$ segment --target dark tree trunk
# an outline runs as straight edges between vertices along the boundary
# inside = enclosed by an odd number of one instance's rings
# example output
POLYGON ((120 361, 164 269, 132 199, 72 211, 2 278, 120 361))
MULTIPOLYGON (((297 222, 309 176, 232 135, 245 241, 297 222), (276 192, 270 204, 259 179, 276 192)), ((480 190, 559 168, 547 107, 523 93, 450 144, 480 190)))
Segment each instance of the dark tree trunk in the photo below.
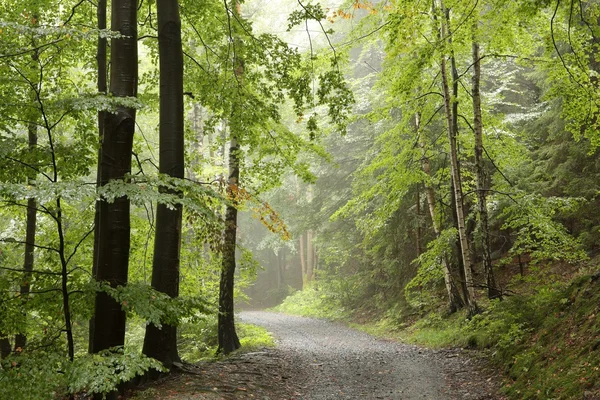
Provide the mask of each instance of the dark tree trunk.
POLYGON ((227 189, 228 195, 233 204, 227 206, 225 218, 225 225, 221 276, 220 285, 218 326, 218 353, 228 354, 240 347, 240 343, 235 329, 234 312, 234 277, 236 265, 235 255, 236 251, 237 215, 236 200, 238 188, 240 171, 239 170, 239 153, 240 149, 235 137, 232 137, 231 141, 229 157, 229 185, 227 189))
MULTIPOLYGON (((160 119, 159 126, 160 158, 159 172, 182 180, 184 176, 184 123, 183 84, 183 58, 181 36, 181 25, 177 0, 157 0, 160 79, 160 119)), ((164 203, 157 206, 156 228, 152 276, 152 287, 172 297, 177 297, 179 293, 179 278, 182 214, 182 205, 177 205, 171 210, 164 203)), ((177 349, 177 328, 163 323, 162 330, 151 324, 147 326, 143 349, 143 353, 160 361, 168 368, 180 360, 177 349)))
MULTIPOLYGON (((97 81, 97 85, 98 93, 103 94, 107 93, 107 39, 99 36, 97 43, 97 70, 98 74, 97 81)), ((98 153, 97 174, 97 186, 100 186, 101 168, 102 159, 101 146, 104 135, 105 111, 98 111, 98 117, 99 149, 98 153)), ((97 7, 97 29, 106 29, 107 15, 107 4, 106 0, 98 0, 97 7)), ((98 264, 98 244, 99 234, 94 235, 94 241, 92 267, 92 278, 97 279, 97 273, 96 269, 98 264)), ((93 336, 95 331, 94 324, 94 317, 89 322, 90 339, 88 343, 88 351, 92 351, 93 336)), ((95 207, 94 226, 99 226, 100 210, 100 202, 96 201, 95 207)))
MULTIPOLYGON (((124 196, 116 199, 111 203, 100 201, 98 223, 95 228, 98 252, 94 267, 97 281, 107 282, 113 287, 126 284, 127 280, 130 244, 130 203, 128 198, 124 196)), ((137 0, 116 0, 112 2, 111 16, 111 30, 120 32, 124 37, 111 40, 110 92, 115 97, 132 97, 137 95, 137 0)), ((100 151, 101 155, 99 184, 103 186, 112 180, 123 180, 126 174, 131 173, 131 158, 136 110, 119 106, 115 113, 106 113, 104 133, 100 151)), ((92 324, 93 330, 90 334, 90 352, 96 352, 124 344, 126 316, 119 303, 105 293, 98 293, 95 302, 95 311, 92 324)))
POLYGON ((10 355, 12 350, 11 344, 9 339, 6 337, 0 339, 0 359, 4 359, 10 355))
POLYGON ((473 66, 472 87, 473 108, 474 116, 475 152, 478 209, 479 223, 482 245, 483 266, 487 289, 488 299, 501 298, 501 294, 497 287, 495 280, 492 263, 491 252, 486 196, 486 174, 483 156, 483 124, 482 120, 480 88, 481 66, 478 43, 473 40, 472 47, 473 66))

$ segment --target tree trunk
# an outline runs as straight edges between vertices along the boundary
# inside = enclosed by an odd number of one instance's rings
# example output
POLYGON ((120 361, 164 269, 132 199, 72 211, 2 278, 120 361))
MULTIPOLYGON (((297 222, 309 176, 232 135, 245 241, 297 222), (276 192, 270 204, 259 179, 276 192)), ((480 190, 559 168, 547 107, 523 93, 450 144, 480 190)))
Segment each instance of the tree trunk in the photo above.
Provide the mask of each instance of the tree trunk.
POLYGON ((12 351, 12 347, 10 341, 7 337, 2 337, 4 338, 0 338, 0 360, 4 359, 10 355, 12 351))
POLYGON ((313 237, 313 230, 308 230, 306 234, 306 282, 308 283, 312 282, 313 278, 314 268, 314 260, 313 237))
MULTIPOLYGON (((95 228, 98 250, 94 268, 97 280, 108 283, 113 287, 126 284, 127 280, 130 244, 130 201, 125 195, 109 203, 103 200, 100 202, 98 223, 95 228)), ((111 30, 119 32, 123 37, 111 39, 110 93, 116 98, 137 96, 137 0, 112 1, 111 16, 111 30)), ((119 106, 115 113, 106 113, 103 139, 100 150, 101 154, 99 184, 103 186, 112 180, 123 180, 125 176, 131 172, 131 159, 136 110, 119 106)), ((90 333, 90 352, 96 352, 124 344, 126 316, 119 303, 103 291, 96 295, 93 329, 90 333)))
POLYGON ((305 235, 304 233, 300 235, 299 240, 299 252, 300 256, 301 272, 302 277, 303 289, 306 281, 306 271, 307 273, 306 264, 304 239, 305 235))
MULTIPOLYGON (((444 274, 444 281, 448 297, 448 309, 450 313, 453 313, 464 307, 464 303, 451 272, 450 264, 446 256, 441 258, 441 261, 444 274)), ((429 213, 432 220, 432 226, 436 237, 439 237, 441 230, 437 220, 435 209, 435 192, 432 186, 426 183, 425 187, 425 191, 429 213)), ((421 166, 426 175, 430 177, 432 176, 429 158, 425 155, 425 145, 421 141, 420 146, 424 151, 424 153, 421 159, 421 166)), ((420 128, 420 115, 416 114, 416 120, 417 132, 420 128)))
MULTIPOLYGON (((184 115, 183 92, 183 58, 181 36, 181 27, 178 0, 157 0, 157 7, 160 78, 160 108, 159 137, 160 147, 159 172, 180 179, 184 179, 184 115)), ((179 293, 179 279, 182 215, 182 205, 178 204, 171 210, 164 204, 158 204, 157 208, 155 241, 152 274, 152 288, 176 298, 179 293)), ((181 362, 177 349, 177 328, 173 325, 163 324, 162 330, 151 324, 147 326, 143 349, 143 354, 161 361, 168 369, 176 362, 181 362)))
POLYGON ((421 219, 422 215, 421 206, 421 193, 420 186, 418 183, 416 186, 416 197, 415 201, 416 209, 416 254, 419 258, 423 252, 423 250, 421 245, 422 241, 422 228, 421 219))
POLYGON ((241 346, 235 329, 234 312, 234 277, 236 265, 235 255, 236 251, 237 213, 237 196, 239 181, 239 153, 240 149, 236 137, 232 137, 231 141, 229 157, 229 175, 227 192, 232 204, 228 205, 226 209, 222 267, 220 286, 218 326, 218 353, 228 354, 237 349, 241 346))
MULTIPOLYGON (((23 265, 24 273, 20 288, 20 293, 21 299, 25 300, 29 296, 31 284, 30 283, 34 266, 34 255, 37 220, 37 202, 35 198, 29 198, 27 204, 26 230, 25 247, 24 261, 23 265)), ((37 145, 37 125, 31 123, 28 128, 29 142, 29 150, 34 152, 37 145)), ((18 351, 26 346, 27 338, 24 333, 16 334, 14 349, 18 351)), ((35 174, 29 176, 29 184, 33 186, 35 179, 35 174)))
MULTIPOLYGON (((449 143, 450 145, 450 164, 458 226, 458 232, 460 243, 461 256, 463 263, 463 267, 467 289, 465 295, 470 314, 475 313, 477 309, 477 305, 475 299, 475 294, 472 276, 472 266, 469 245, 466 233, 462 189, 460 175, 460 169, 458 160, 457 137, 457 117, 458 102, 457 98, 458 92, 458 75, 456 69, 455 59, 452 50, 450 55, 453 84, 453 96, 450 95, 447 72, 446 58, 443 54, 441 58, 441 71, 442 85, 449 143)), ((448 27, 450 17, 449 10, 446 9, 441 1, 441 8, 445 18, 442 23, 442 38, 448 37, 448 41, 451 47, 451 33, 448 27)))
MULTIPOLYGON (((99 36, 97 42, 97 52, 96 56, 97 62, 97 88, 99 94, 107 94, 107 39, 103 37, 99 36)), ((96 184, 98 188, 100 184, 102 157, 101 146, 104 137, 105 111, 98 111, 98 134, 99 143, 96 184)), ((97 29, 106 29, 107 15, 107 4, 106 0, 98 0, 97 7, 97 29)), ((99 246, 99 235, 94 234, 92 269, 92 278, 97 279, 97 271, 99 246)), ((95 332, 94 324, 96 319, 91 318, 89 322, 89 332, 88 351, 92 353, 93 336, 95 332)), ((100 202, 98 199, 95 204, 94 227, 99 226, 100 210, 100 202)))
POLYGON ((501 294, 496 285, 492 264, 490 240, 486 196, 486 174, 483 156, 483 128, 481 106, 480 83, 481 71, 479 51, 479 44, 473 40, 472 47, 473 67, 472 86, 472 90, 474 121, 475 147, 476 177, 478 207, 479 225, 482 243, 482 252, 484 272, 486 282, 488 298, 492 299, 501 297, 501 294))

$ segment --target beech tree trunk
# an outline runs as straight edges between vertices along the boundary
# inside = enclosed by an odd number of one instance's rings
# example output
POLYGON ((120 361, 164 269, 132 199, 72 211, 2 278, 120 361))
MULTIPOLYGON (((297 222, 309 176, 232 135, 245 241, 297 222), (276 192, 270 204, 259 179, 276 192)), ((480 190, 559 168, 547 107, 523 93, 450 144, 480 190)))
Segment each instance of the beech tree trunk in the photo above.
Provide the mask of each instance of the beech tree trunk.
POLYGON ((488 298, 492 299, 501 297, 501 294, 496 285, 493 269, 491 254, 490 237, 486 198, 486 174, 483 156, 483 127, 481 107, 480 82, 481 74, 481 65, 479 53, 479 44, 473 40, 472 47, 473 68, 472 85, 472 90, 474 121, 475 149, 476 177, 479 224, 481 239, 484 274, 486 282, 488 298))
MULTIPOLYGON (((444 274, 444 281, 448 297, 448 309, 450 313, 453 313, 464 307, 464 302, 453 277, 448 259, 445 256, 440 259, 444 274)), ((441 230, 437 220, 435 208, 435 193, 434 188, 429 184, 425 184, 425 191, 429 214, 432 220, 432 226, 436 237, 439 237, 441 230)), ((421 159, 421 166, 426 175, 430 177, 432 176, 429 158, 425 154, 425 147, 422 141, 419 146, 424 150, 424 153, 421 159)), ((417 132, 420 128, 420 115, 416 114, 416 120, 417 132)))
MULTIPOLYGON (((31 285, 32 273, 34 266, 34 256, 37 221, 37 202, 35 198, 29 198, 27 202, 25 244, 23 268, 24 272, 22 281, 20 287, 20 296, 22 300, 26 301, 30 292, 31 285)), ((38 126, 35 121, 39 120, 38 110, 32 112, 31 122, 28 125, 28 149, 31 154, 36 151, 38 140, 38 126)), ((16 352, 26 347, 27 338, 24 333, 16 334, 14 346, 16 352)), ((28 175, 28 180, 30 185, 35 185, 36 175, 36 171, 31 171, 28 175)), ((39 57, 39 50, 34 50, 31 57, 34 64, 37 64, 39 57)), ((35 26, 39 26, 39 12, 34 13, 35 26)), ((36 102, 36 96, 34 92, 31 97, 32 102, 36 102)), ((35 39, 32 38, 32 47, 36 48, 35 39)))
MULTIPOLYGON (((97 88, 99 94, 107 94, 107 39, 99 36, 97 42, 97 52, 96 56, 98 77, 97 78, 97 88)), ((102 157, 102 144, 104 136, 105 115, 105 111, 98 111, 98 132, 99 143, 96 184, 98 188, 100 184, 102 157)), ((107 15, 107 4, 106 0, 98 0, 97 5, 97 29, 106 29, 107 15)), ((99 235, 95 234, 94 241, 92 267, 92 275, 94 279, 97 277, 98 254, 99 250, 99 235)), ((89 329, 90 339, 88 342, 88 351, 92 353, 92 348, 95 319, 91 318, 89 322, 89 329)), ((100 212, 100 202, 98 199, 95 205, 94 225, 96 228, 99 224, 100 212)))
POLYGON ((228 354, 241 347, 235 328, 234 313, 234 277, 236 265, 235 252, 236 254, 237 212, 237 202, 236 200, 239 182, 239 153, 240 149, 236 137, 232 137, 231 140, 229 158, 229 175, 227 192, 232 203, 226 207, 224 238, 220 287, 219 305, 218 326, 218 353, 228 354))
MULTIPOLYGON (((183 58, 178 0, 157 0, 158 34, 160 78, 160 93, 159 138, 160 147, 159 172, 177 178, 184 179, 184 115, 183 92, 183 58)), ((178 204, 171 210, 164 204, 158 204, 157 208, 155 241, 152 274, 152 288, 176 298, 179 293, 179 279, 182 215, 182 205, 178 204)), ((160 361, 169 369, 175 362, 181 362, 177 348, 177 326, 165 324, 160 329, 151 324, 146 327, 143 349, 143 353, 160 361)))
MULTIPOLYGON (((94 267, 96 280, 107 283, 114 287, 127 284, 127 280, 130 244, 130 201, 125 195, 109 203, 103 200, 99 205, 99 216, 95 231, 98 249, 94 267)), ((137 68, 138 64, 137 49, 137 0, 113 0, 111 11, 111 30, 119 32, 123 37, 111 39, 111 52, 110 93, 116 98, 137 96, 137 68)), ((136 113, 135 109, 119 106, 115 113, 106 113, 103 137, 100 150, 100 171, 99 184, 103 186, 112 180, 123 180, 131 171, 131 157, 136 113)), ((96 294, 94 319, 92 323, 93 329, 90 333, 90 352, 96 352, 124 344, 126 316, 119 303, 104 292, 96 294)))
MULTIPOLYGON (((471 314, 477 311, 477 305, 475 299, 475 294, 472 275, 472 266, 469 245, 465 227, 465 222, 461 181, 460 174, 460 168, 458 160, 457 135, 458 84, 458 76, 453 52, 451 51, 450 59, 451 63, 453 87, 453 95, 451 96, 448 82, 446 58, 443 54, 441 58, 441 71, 442 85, 449 143, 450 145, 450 163, 457 218, 461 255, 467 290, 465 294, 465 299, 471 314)), ((442 37, 447 38, 451 47, 451 33, 448 27, 450 17, 449 10, 445 9, 443 2, 441 2, 441 8, 445 17, 442 21, 441 28, 442 37)))
MULTIPOLYGON (((32 273, 34 266, 34 258, 35 242, 37 222, 37 202, 35 198, 29 198, 27 204, 26 229, 25 246, 25 250, 23 267, 24 273, 20 288, 20 298, 26 300, 30 292, 32 273)), ((31 123, 28 128, 29 151, 34 152, 37 146, 37 125, 31 123)), ((14 347, 16 352, 25 347, 27 342, 27 338, 25 334, 16 334, 14 347)), ((35 179, 35 174, 29 175, 29 184, 33 186, 35 179)))

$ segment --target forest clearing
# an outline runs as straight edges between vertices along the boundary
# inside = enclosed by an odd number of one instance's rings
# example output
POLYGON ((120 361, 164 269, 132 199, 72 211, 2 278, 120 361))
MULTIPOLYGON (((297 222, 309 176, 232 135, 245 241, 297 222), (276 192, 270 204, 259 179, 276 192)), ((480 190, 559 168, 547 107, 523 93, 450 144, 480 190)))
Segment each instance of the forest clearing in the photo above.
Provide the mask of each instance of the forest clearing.
POLYGON ((0 0, 0 400, 163 398, 173 395, 267 398, 589 399, 600 399, 600 0, 247 0, 0 0))

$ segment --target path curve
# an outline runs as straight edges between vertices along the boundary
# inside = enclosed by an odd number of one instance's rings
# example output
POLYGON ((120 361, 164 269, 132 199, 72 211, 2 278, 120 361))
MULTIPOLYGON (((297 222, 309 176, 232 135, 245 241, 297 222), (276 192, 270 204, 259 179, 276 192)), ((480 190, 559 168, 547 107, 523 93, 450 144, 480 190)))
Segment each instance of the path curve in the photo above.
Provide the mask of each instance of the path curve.
MULTIPOLYGON (((421 349, 415 346, 382 340, 342 325, 321 320, 261 311, 248 311, 240 313, 239 317, 241 321, 262 326, 271 332, 276 339, 278 352, 295 367, 296 373, 291 379, 297 382, 302 389, 298 399, 400 399, 404 400, 421 399, 441 400, 448 399, 494 399, 499 398, 487 393, 475 393, 462 385, 450 385, 447 381, 446 369, 455 367, 448 365, 448 355, 421 349)), ((451 360, 459 363, 463 361, 451 360)), ((456 363, 456 367, 463 367, 456 363)))

